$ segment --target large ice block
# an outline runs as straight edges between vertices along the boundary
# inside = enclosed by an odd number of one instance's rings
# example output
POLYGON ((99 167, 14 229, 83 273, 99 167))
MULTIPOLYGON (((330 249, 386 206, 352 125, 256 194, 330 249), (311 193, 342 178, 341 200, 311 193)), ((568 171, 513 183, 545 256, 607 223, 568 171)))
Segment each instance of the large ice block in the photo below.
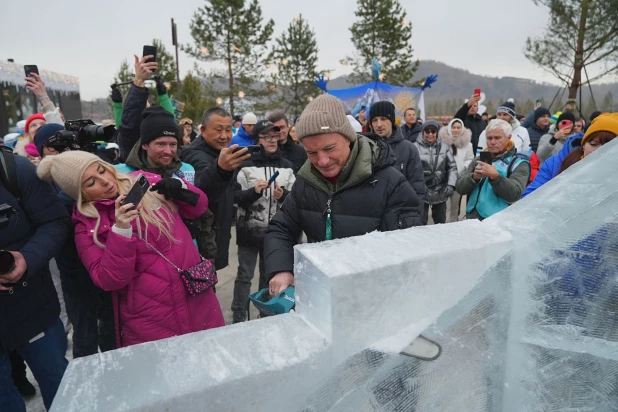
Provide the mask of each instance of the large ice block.
POLYGON ((53 406, 53 411, 267 411, 277 410, 300 411, 307 405, 307 399, 332 372, 338 364, 367 350, 376 351, 386 357, 403 349, 423 330, 468 293, 486 270, 511 249, 511 236, 498 229, 478 236, 483 225, 476 220, 457 224, 427 227, 387 233, 373 233, 354 238, 301 246, 296 249, 297 312, 140 345, 76 360, 70 364, 53 406))

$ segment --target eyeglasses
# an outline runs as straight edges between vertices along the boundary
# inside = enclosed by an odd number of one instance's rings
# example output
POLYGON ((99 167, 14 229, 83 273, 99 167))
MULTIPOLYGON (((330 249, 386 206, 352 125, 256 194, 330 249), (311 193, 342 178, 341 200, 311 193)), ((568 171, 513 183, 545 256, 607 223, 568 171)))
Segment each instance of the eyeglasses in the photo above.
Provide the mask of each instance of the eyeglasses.
POLYGON ((427 129, 423 131, 426 134, 435 134, 433 135, 437 134, 437 130, 433 129, 427 129))
POLYGON ((279 139, 279 135, 277 134, 271 134, 267 135, 260 135, 259 138, 265 140, 263 141, 270 142, 275 141, 279 139))

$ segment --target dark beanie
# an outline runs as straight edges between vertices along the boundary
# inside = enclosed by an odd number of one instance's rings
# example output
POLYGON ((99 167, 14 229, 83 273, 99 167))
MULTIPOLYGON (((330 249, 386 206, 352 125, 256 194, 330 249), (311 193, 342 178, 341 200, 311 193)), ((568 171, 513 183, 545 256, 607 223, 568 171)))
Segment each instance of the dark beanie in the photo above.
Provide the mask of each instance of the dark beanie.
POLYGON ((557 121, 558 125, 561 121, 566 120, 568 120, 572 122, 573 124, 575 121, 575 116, 572 112, 568 111, 564 111, 559 117, 557 121))
POLYGON ((590 122, 591 122, 599 116, 602 112, 600 111, 594 111, 590 116, 590 122))
POLYGON ((546 115, 549 115, 551 118, 551 113, 548 109, 543 107, 540 107, 536 109, 534 113, 534 123, 536 123, 538 119, 546 115))
POLYGON ((514 103, 508 101, 504 103, 497 109, 497 113, 505 113, 509 115, 514 119, 517 117, 514 103))
POLYGON ((152 107, 145 109, 142 114, 142 121, 140 127, 141 144, 147 144, 156 139, 162 137, 175 137, 180 143, 179 131, 173 115, 160 106, 152 106, 152 107))
POLYGON ((37 131, 34 137, 34 143, 36 147, 38 152, 43 156, 43 148, 46 142, 60 130, 64 130, 64 126, 56 123, 49 123, 40 127, 37 131))
POLYGON ((393 103, 386 101, 380 101, 373 104, 370 108, 369 122, 375 117, 382 116, 388 118, 395 125, 395 107, 393 103))

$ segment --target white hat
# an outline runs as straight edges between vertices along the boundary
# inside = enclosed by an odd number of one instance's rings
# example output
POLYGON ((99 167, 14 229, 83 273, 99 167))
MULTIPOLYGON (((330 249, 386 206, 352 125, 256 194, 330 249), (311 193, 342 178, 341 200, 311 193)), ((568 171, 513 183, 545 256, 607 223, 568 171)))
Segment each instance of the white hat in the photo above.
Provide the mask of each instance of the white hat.
POLYGON ((20 134, 18 133, 10 133, 4 136, 4 144, 7 146, 11 146, 12 148, 13 143, 17 140, 20 134))
POLYGON ((257 124, 257 118, 255 114, 251 112, 249 112, 244 115, 242 119, 242 124, 253 125, 257 124))
POLYGON ((106 145, 106 149, 113 149, 120 150, 120 148, 118 144, 114 143, 109 143, 106 145))

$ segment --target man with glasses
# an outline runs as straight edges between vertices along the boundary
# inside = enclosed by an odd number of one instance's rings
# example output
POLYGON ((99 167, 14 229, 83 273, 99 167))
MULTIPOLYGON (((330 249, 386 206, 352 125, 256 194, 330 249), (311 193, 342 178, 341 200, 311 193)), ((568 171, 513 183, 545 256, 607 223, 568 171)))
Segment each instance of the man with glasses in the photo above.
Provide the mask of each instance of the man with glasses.
POLYGON ((307 155, 302 146, 295 143, 289 136, 289 123, 285 114, 281 111, 277 111, 270 115, 268 119, 271 122, 280 129, 280 134, 279 145, 284 158, 288 159, 292 163, 294 172, 296 174, 307 160, 307 155))
POLYGON ((239 264, 234 289, 234 295, 232 304, 233 318, 234 323, 245 321, 247 312, 249 295, 257 258, 259 257, 259 270, 260 274, 259 285, 260 290, 268 286, 268 282, 265 276, 263 247, 265 234, 270 220, 278 210, 291 189, 295 180, 292 163, 283 157, 278 145, 281 129, 268 120, 262 120, 257 122, 253 130, 254 142, 260 146, 260 152, 253 154, 250 159, 243 162, 236 173, 234 181, 234 201, 238 206, 238 213, 236 226, 239 264))

